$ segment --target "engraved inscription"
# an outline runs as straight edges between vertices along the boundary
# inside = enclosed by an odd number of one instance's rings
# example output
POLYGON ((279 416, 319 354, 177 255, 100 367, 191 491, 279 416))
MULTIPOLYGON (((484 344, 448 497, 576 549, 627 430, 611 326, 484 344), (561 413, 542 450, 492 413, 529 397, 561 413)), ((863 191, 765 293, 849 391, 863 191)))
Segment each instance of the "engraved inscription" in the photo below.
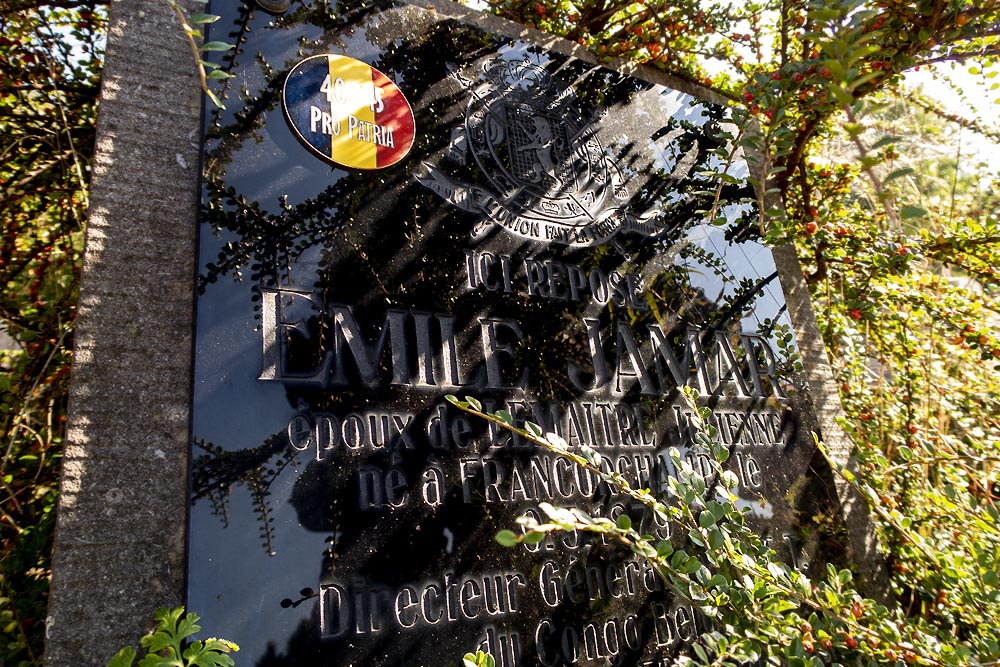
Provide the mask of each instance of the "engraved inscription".
POLYGON ((459 577, 450 572, 443 575, 442 579, 405 585, 395 590, 388 587, 357 582, 346 584, 331 582, 320 585, 320 631, 322 637, 334 639, 350 635, 378 634, 384 631, 393 632, 459 621, 470 621, 485 617, 501 616, 514 613, 520 609, 520 589, 528 585, 523 575, 514 571, 502 571, 469 577, 459 577))
MULTIPOLYGON (((628 523, 639 534, 694 554, 691 534, 668 519, 677 479, 714 494, 718 475, 681 388, 697 388, 715 444, 729 450, 724 469, 736 507, 781 557, 804 569, 825 546, 796 504, 818 485, 798 483, 815 453, 799 413, 803 396, 794 339, 770 252, 755 240, 759 212, 744 162, 735 154, 726 179, 713 178, 726 138, 728 111, 673 90, 433 16, 434 38, 414 52, 406 14, 425 10, 406 5, 359 10, 365 27, 349 16, 312 25, 329 41, 374 57, 384 76, 362 61, 349 77, 330 53, 303 76, 295 126, 313 135, 312 150, 328 157, 338 145, 376 160, 346 170, 293 162, 295 144, 253 108, 209 138, 205 187, 204 288, 198 310, 190 603, 231 625, 212 630, 246 645, 250 663, 390 667, 445 662, 469 650, 487 650, 501 667, 673 665, 712 624, 670 591, 649 563, 611 536, 585 531, 533 533, 513 549, 496 542, 498 529, 527 530, 519 515, 546 524, 549 503, 628 523), (530 422, 636 489, 647 489, 669 506, 661 515, 602 481, 601 476, 447 401, 452 393, 522 429, 530 422), (419 125, 393 123, 393 95, 406 93, 419 125), (411 143, 419 155, 393 169, 375 172, 384 156, 411 143), (281 169, 264 173, 260 155, 282 156, 281 169)), ((235 70, 250 99, 271 100, 275 91, 257 87, 250 60, 235 70)), ((301 43, 304 8, 288 24, 287 50, 301 43)), ((266 58, 273 73, 287 68, 290 51, 266 58)))
POLYGON ((586 269, 578 265, 551 259, 529 258, 516 265, 511 256, 467 249, 465 266, 468 287, 492 292, 521 293, 528 296, 576 303, 590 302, 602 305, 611 304, 640 311, 649 311, 649 306, 644 295, 639 275, 634 272, 604 271, 597 267, 586 269))
MULTIPOLYGON (((349 386, 348 368, 354 369, 361 385, 372 388, 391 385, 481 389, 507 389, 529 385, 529 370, 516 362, 517 350, 526 338, 520 322, 507 318, 478 317, 479 358, 459 360, 454 315, 393 308, 387 309, 375 339, 369 341, 361 324, 350 306, 336 303, 324 304, 308 294, 289 290, 262 289, 262 362, 259 380, 341 387, 349 386), (324 324, 313 356, 321 360, 315 367, 294 373, 288 360, 288 338, 297 335, 309 338, 309 322, 305 319, 290 320, 286 315, 290 301, 308 305, 310 317, 324 324), (470 378, 462 374, 462 366, 478 366, 478 373, 470 378), (387 356, 390 369, 388 375, 378 373, 380 364, 387 356)), ((719 330, 711 334, 689 326, 680 339, 681 351, 677 352, 673 336, 654 323, 638 330, 626 321, 616 321, 611 338, 604 337, 600 320, 584 317, 581 324, 589 350, 589 365, 568 364, 567 377, 577 390, 587 393, 608 391, 621 397, 636 385, 644 396, 668 395, 678 387, 690 385, 707 395, 719 391, 752 398, 785 397, 785 391, 778 380, 777 357, 764 336, 743 333, 735 337, 719 330)))

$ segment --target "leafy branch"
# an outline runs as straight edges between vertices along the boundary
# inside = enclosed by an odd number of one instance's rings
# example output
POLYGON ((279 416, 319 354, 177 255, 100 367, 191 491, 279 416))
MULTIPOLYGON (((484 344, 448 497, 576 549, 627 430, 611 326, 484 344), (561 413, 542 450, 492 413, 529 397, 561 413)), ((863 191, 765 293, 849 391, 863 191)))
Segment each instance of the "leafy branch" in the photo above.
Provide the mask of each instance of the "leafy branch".
MULTIPOLYGON (((222 639, 212 638, 187 642, 188 638, 202 629, 197 623, 200 617, 193 613, 184 614, 184 607, 176 607, 172 609, 160 608, 155 612, 154 619, 158 625, 154 632, 142 638, 141 645, 148 653, 138 662, 138 667, 231 667, 234 663, 228 654, 239 650, 238 646, 232 642, 222 639)), ((131 667, 136 657, 136 651, 130 646, 125 646, 109 662, 107 667, 131 667)))
MULTIPOLYGON (((199 44, 202 39, 202 26, 207 25, 219 20, 220 16, 201 12, 187 15, 182 7, 174 0, 166 0, 177 17, 192 51, 193 56, 197 65, 201 88, 217 107, 224 108, 223 104, 216 94, 209 88, 209 80, 225 80, 234 76, 223 70, 220 65, 203 59, 203 54, 207 52, 227 52, 233 49, 235 45, 220 41, 212 41, 199 44)), ((205 5, 209 0, 194 0, 205 5)))
POLYGON ((677 474, 668 478, 669 504, 655 497, 649 489, 637 489, 611 467, 603 465, 603 455, 586 445, 572 450, 563 438, 529 422, 519 429, 508 411, 484 412, 481 402, 472 397, 446 397, 458 409, 478 416, 586 469, 619 493, 637 500, 659 517, 678 526, 687 539, 682 547, 638 533, 627 514, 614 520, 575 508, 555 507, 545 502, 538 505, 546 518, 543 522, 526 515, 516 520, 522 531, 501 530, 495 538, 503 545, 538 544, 548 533, 573 530, 599 534, 622 544, 649 563, 670 590, 699 609, 715 626, 692 648, 697 664, 730 665, 779 658, 788 665, 824 664, 856 657, 860 664, 887 664, 902 659, 909 664, 942 665, 965 664, 974 651, 956 640, 939 637, 923 627, 913 627, 897 608, 892 610, 862 596, 851 586, 852 574, 828 564, 825 579, 813 582, 803 573, 777 560, 776 554, 746 522, 744 513, 737 506, 738 475, 722 467, 730 455, 709 421, 711 409, 697 406, 697 393, 685 387, 682 397, 691 411, 692 445, 710 461, 710 474, 696 472, 674 447, 667 452, 677 474))
POLYGON ((463 667, 495 667, 496 662, 494 657, 490 654, 481 650, 474 653, 466 653, 463 657, 463 667))

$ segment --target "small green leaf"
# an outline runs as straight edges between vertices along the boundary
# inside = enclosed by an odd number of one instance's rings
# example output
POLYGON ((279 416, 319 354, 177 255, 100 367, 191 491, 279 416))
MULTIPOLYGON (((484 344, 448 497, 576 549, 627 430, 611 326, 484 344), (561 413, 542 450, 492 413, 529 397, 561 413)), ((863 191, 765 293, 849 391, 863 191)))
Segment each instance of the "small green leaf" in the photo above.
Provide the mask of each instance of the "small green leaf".
POLYGON ((179 658, 173 658, 174 650, 169 651, 170 657, 164 657, 157 653, 149 653, 140 660, 137 667, 175 667, 182 664, 179 658))
POLYGON ((462 409, 467 409, 469 406, 469 402, 461 400, 457 397, 453 395, 446 395, 445 400, 454 405, 462 409))
POLYGON ((222 18, 218 15, 209 14, 201 12, 198 12, 188 17, 188 22, 192 24, 211 24, 222 18))
POLYGON ((625 530, 630 530, 632 526, 632 522, 629 516, 622 514, 617 519, 616 524, 620 529, 625 530))
POLYGON ((881 138, 870 147, 870 150, 877 150, 889 145, 892 145, 898 142, 900 138, 896 136, 889 135, 881 138))
POLYGON ((498 543, 506 547, 512 547, 519 543, 519 538, 513 531, 504 529, 498 532, 495 538, 498 543))
POLYGON ((491 654, 481 651, 477 651, 474 655, 472 652, 468 653, 463 656, 463 667, 495 667, 495 659, 491 654))
POLYGON ((885 178, 883 182, 886 183, 892 182, 893 180, 914 174, 915 170, 910 167, 905 167, 896 170, 892 172, 885 178))
POLYGON ((704 648, 698 643, 695 643, 691 646, 699 659, 703 664, 707 664, 710 662, 707 654, 704 648))
POLYGON ((107 667, 131 667, 136 656, 136 651, 131 647, 127 646, 123 648, 108 662, 107 667))
POLYGON ((228 646, 215 639, 208 642, 194 641, 185 649, 183 656, 187 664, 191 667, 230 667, 235 663, 227 654, 230 650, 228 646))
POLYGON ((200 50, 203 51, 219 51, 221 52, 228 51, 234 48, 234 45, 225 42, 217 41, 212 41, 201 45, 200 50))
POLYGON ((902 206, 900 213, 901 218, 906 219, 910 219, 922 217, 928 215, 928 211, 922 207, 910 205, 902 206))
POLYGON ((544 532, 538 531, 533 531, 525 534, 522 540, 525 544, 531 545, 535 545, 541 542, 545 539, 546 535, 544 532))
POLYGON ((722 531, 716 528, 709 531, 708 536, 708 545, 710 549, 717 550, 722 547, 725 542, 725 537, 722 531))
POLYGON ((853 99, 849 92, 843 89, 840 85, 832 84, 827 88, 841 105, 849 105, 853 99))
POLYGON ((221 108, 225 108, 221 101, 212 90, 206 89, 205 92, 206 94, 215 105, 216 107, 221 108))
POLYGON ((878 72, 869 72, 869 73, 862 75, 851 81, 848 87, 852 92, 861 86, 882 76, 882 74, 878 72))
MULTIPOLYGON (((192 635, 196 634, 202 628, 197 624, 200 619, 199 615, 192 613, 187 613, 181 618, 176 627, 176 636, 180 639, 186 639, 192 635)), ((178 608, 179 611, 183 612, 183 608, 178 608)))

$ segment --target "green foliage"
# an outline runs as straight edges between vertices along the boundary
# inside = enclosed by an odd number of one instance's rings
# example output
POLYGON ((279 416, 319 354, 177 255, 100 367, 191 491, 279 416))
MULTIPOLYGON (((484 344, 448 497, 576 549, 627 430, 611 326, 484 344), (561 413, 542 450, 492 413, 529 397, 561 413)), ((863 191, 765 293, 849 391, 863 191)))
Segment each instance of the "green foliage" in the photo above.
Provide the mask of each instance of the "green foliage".
POLYGON ((475 653, 468 653, 463 656, 463 667, 495 667, 495 658, 490 654, 482 651, 478 651, 475 653))
POLYGON ((39 665, 43 649, 51 547, 63 435, 83 235, 106 15, 96 3, 80 1, 49 6, 26 2, 3 3, 0 7, 0 215, 5 224, 0 243, 0 326, 13 340, 12 349, 0 350, 0 624, 0 665, 39 665))
MULTIPOLYGON (((228 654, 240 650, 237 645, 226 640, 212 638, 205 640, 188 641, 201 628, 197 624, 199 617, 193 613, 185 614, 183 606, 171 609, 163 608, 158 609, 153 617, 158 626, 152 633, 142 638, 141 645, 148 653, 138 662, 138 667, 231 667, 234 663, 228 654)), ((131 667, 136 657, 136 651, 131 647, 124 647, 109 662, 107 667, 131 667)))
MULTIPOLYGON (((673 447, 667 452, 680 475, 668 479, 669 500, 655 498, 648 489, 633 489, 622 475, 601 464, 601 454, 587 447, 572 450, 559 435, 541 434, 538 425, 513 426, 509 413, 485 413, 474 399, 447 397, 457 408, 481 416, 588 470, 621 494, 640 502, 688 538, 681 547, 639 533, 624 514, 616 521, 574 508, 562 508, 543 503, 539 505, 547 520, 543 523, 527 515, 517 519, 522 532, 503 530, 496 537, 502 545, 535 544, 553 531, 582 531, 597 533, 626 545, 636 556, 647 560, 672 592, 698 608, 715 626, 692 645, 691 664, 736 665, 765 661, 769 664, 800 665, 843 664, 882 665, 902 660, 909 664, 954 665, 991 662, 997 658, 996 640, 984 633, 956 637, 950 627, 909 619, 901 607, 890 608, 863 597, 853 585, 852 572, 827 565, 825 577, 815 581, 781 561, 748 524, 737 504, 738 477, 723 466, 729 455, 725 446, 717 442, 708 407, 699 409, 694 392, 686 388, 684 395, 692 412, 693 445, 712 463, 709 475, 694 470, 673 447)), ((903 517, 889 515, 888 519, 902 536, 924 550, 929 548, 903 517)), ((991 598, 1000 595, 992 560, 977 569, 981 580, 992 572, 991 598)), ((879 507, 877 491, 859 484, 860 489, 879 507)), ((998 529, 997 517, 990 517, 990 530, 998 529)))

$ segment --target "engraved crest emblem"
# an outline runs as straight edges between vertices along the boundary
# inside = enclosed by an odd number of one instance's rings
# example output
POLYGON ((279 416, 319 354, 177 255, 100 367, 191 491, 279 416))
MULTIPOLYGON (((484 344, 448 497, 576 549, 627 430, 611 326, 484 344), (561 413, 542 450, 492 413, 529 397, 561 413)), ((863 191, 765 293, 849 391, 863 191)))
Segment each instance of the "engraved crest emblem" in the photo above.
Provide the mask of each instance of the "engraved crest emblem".
POLYGON ((479 81, 471 81, 457 72, 453 75, 470 93, 464 125, 453 133, 449 158, 464 165, 473 162, 489 187, 455 180, 436 165, 423 163, 428 173, 417 180, 460 209, 482 213, 484 225, 492 223, 521 238, 585 247, 605 243, 624 227, 649 234, 648 225, 629 215, 626 205, 630 196, 622 174, 600 143, 594 123, 583 110, 572 88, 561 84, 552 73, 528 59, 516 60, 497 58, 487 62, 479 81))

